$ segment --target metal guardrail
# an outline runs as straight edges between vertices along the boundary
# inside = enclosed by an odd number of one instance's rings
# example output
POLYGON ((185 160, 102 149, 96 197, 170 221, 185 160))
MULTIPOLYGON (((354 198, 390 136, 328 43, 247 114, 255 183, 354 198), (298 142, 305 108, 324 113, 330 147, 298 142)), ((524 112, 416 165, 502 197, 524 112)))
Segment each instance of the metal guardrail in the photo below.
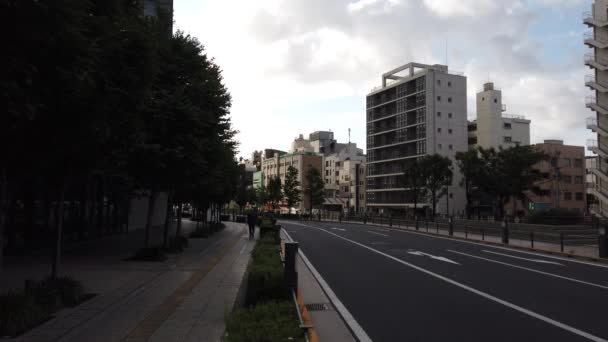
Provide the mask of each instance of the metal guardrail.
POLYGON ((438 235, 453 236, 457 233, 464 235, 464 239, 486 241, 490 238, 497 239, 503 243, 508 244, 511 239, 521 241, 528 241, 530 248, 538 248, 537 243, 545 243, 559 246, 560 252, 565 252, 565 247, 598 247, 598 229, 592 226, 582 225, 545 225, 496 221, 490 220, 476 220, 454 219, 438 217, 433 220, 415 220, 410 218, 368 215, 342 215, 336 212, 325 212, 313 216, 312 220, 346 222, 354 222, 373 225, 388 226, 392 228, 421 231, 438 235))

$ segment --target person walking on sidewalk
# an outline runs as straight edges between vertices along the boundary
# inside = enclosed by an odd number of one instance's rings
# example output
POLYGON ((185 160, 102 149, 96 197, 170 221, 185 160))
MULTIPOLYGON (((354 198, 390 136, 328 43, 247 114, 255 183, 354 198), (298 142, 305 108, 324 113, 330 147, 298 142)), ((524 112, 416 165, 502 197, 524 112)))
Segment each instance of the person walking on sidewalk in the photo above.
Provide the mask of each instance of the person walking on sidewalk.
POLYGON ((258 217, 257 212, 254 208, 254 210, 248 213, 247 216, 247 223, 249 227, 249 230, 250 238, 254 238, 255 230, 255 226, 257 223, 258 217))

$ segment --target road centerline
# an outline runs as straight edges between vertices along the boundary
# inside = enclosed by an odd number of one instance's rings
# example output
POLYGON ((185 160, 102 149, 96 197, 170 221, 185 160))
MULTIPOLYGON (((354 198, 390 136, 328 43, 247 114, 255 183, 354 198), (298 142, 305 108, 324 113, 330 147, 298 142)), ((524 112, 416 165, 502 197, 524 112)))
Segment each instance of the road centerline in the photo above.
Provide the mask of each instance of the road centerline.
POLYGON ((319 227, 301 224, 296 224, 314 229, 319 230, 331 235, 378 254, 409 267, 438 279, 480 296, 487 299, 517 311, 574 334, 595 342, 608 342, 608 340, 602 338, 586 332, 574 327, 555 320, 543 315, 520 306, 494 296, 490 294, 474 288, 459 282, 408 262, 358 242, 344 237, 319 227))

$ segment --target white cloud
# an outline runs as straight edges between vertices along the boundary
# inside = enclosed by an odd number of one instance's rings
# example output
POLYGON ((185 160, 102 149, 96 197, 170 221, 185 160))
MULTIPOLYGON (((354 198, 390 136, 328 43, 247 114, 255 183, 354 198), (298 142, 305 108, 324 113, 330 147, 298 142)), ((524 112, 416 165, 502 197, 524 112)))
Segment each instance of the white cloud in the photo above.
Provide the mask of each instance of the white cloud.
POLYGON ((365 146, 365 121, 364 96, 373 87, 379 85, 381 73, 408 62, 443 63, 446 41, 448 45, 450 69, 464 71, 469 85, 469 116, 474 115, 474 93, 490 77, 503 91, 503 96, 511 111, 532 118, 532 140, 537 142, 543 139, 564 137, 567 143, 583 143, 588 132, 584 128, 584 117, 592 115, 583 106, 584 88, 582 78, 584 71, 580 55, 583 49, 572 49, 566 44, 558 53, 567 56, 559 63, 549 63, 543 53, 545 45, 543 37, 530 35, 530 26, 539 20, 549 8, 561 8, 577 25, 564 28, 559 37, 564 40, 580 41, 580 36, 571 36, 571 30, 583 29, 579 13, 571 7, 580 5, 580 0, 457 0, 269 0, 261 1, 209 0, 203 4, 193 0, 191 5, 184 0, 175 3, 177 27, 198 36, 224 71, 225 80, 233 96, 232 117, 241 141, 241 155, 247 155, 254 149, 273 147, 286 149, 297 134, 316 129, 333 129, 338 137, 346 139, 346 128, 353 127, 353 141, 365 146))

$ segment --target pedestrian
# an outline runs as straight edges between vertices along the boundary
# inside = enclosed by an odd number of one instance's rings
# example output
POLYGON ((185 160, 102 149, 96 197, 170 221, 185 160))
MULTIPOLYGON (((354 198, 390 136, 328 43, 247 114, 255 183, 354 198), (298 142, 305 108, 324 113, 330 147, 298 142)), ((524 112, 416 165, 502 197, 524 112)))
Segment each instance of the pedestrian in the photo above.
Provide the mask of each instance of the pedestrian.
POLYGON ((254 209, 247 214, 247 223, 249 226, 249 234, 251 239, 255 238, 254 237, 255 231, 255 226, 257 223, 258 217, 256 209, 254 209))

